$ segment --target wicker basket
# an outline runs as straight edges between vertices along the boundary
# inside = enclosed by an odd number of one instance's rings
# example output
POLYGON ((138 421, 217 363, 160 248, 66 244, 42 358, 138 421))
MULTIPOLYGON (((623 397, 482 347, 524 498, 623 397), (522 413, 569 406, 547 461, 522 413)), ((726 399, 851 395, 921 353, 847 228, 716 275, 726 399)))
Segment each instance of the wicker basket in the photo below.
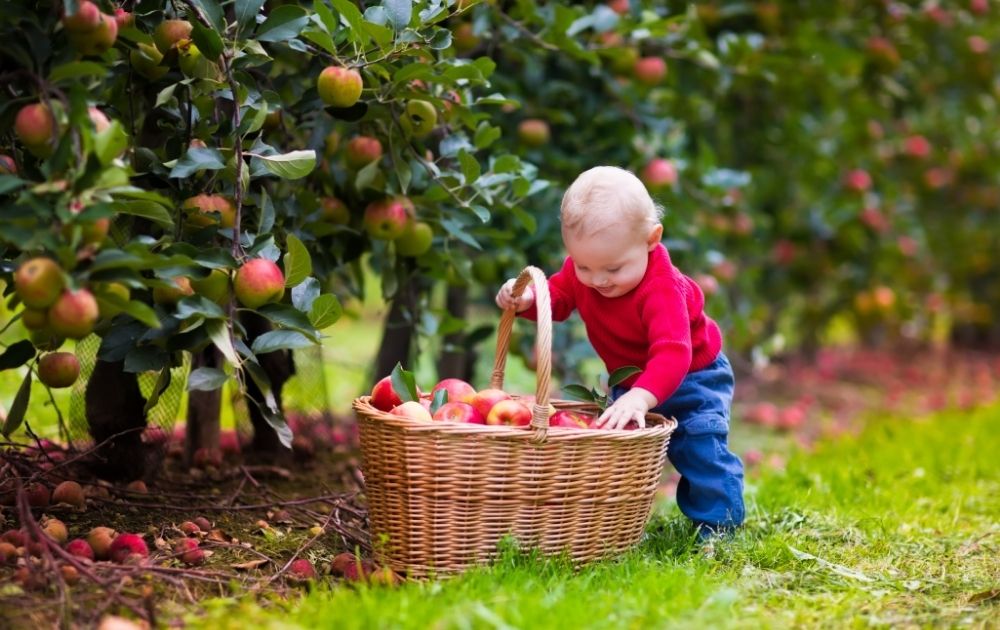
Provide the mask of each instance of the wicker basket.
MULTIPOLYGON (((531 281, 535 286, 537 310, 537 387, 531 427, 492 426, 458 423, 426 423, 392 415, 372 407, 367 396, 356 399, 353 406, 359 420, 362 461, 376 559, 411 577, 455 573, 493 558, 499 539, 511 533, 522 545, 538 548, 544 554, 568 553, 575 562, 584 562, 621 552, 638 542, 650 513, 652 501, 664 465, 667 443, 677 422, 650 413, 645 429, 629 431, 548 428, 551 357, 551 308, 545 276, 538 268, 528 267, 519 275, 513 293, 518 296, 531 281)), ((502 388, 507 349, 515 315, 510 309, 501 316, 491 388, 502 388)), ((597 412, 597 406, 577 402, 552 400, 554 408, 597 412)))

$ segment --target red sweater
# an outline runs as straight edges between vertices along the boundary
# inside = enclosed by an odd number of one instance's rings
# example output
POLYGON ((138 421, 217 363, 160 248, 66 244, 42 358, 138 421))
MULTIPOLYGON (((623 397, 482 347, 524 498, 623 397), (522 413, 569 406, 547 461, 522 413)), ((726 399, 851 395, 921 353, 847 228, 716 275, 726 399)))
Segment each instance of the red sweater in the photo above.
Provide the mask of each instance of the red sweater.
MULTIPOLYGON (((646 273, 638 286, 624 296, 608 298, 582 284, 576 276, 572 259, 567 257, 561 270, 549 278, 553 320, 560 321, 567 319, 574 309, 579 311, 591 343, 611 374, 619 368, 631 365, 642 368, 643 372, 623 382, 626 387, 641 387, 649 391, 662 403, 671 396, 688 373, 704 368, 714 361, 722 347, 720 327, 704 313, 704 294, 696 283, 673 266, 666 248, 661 243, 650 254, 646 273)), ((533 321, 536 317, 535 305, 519 314, 533 321)))

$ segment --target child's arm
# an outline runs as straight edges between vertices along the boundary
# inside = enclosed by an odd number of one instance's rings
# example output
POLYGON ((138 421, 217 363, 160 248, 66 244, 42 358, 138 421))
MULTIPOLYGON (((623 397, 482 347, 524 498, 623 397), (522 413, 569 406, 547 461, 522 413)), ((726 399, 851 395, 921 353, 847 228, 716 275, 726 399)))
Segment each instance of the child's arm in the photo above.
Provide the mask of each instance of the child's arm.
MULTIPOLYGON (((567 258, 562 269, 548 278, 548 284, 552 314, 552 320, 557 321, 562 321, 568 318, 575 308, 572 285, 575 280, 571 259, 567 258)), ((517 313, 523 313, 523 317, 532 320, 537 320, 537 315, 534 306, 535 293, 532 286, 527 286, 515 303, 512 294, 512 289, 516 279, 510 279, 503 284, 496 297, 496 302, 499 308, 504 309, 515 307, 517 313)))
POLYGON ((613 429, 622 429, 632 421, 636 421, 640 429, 645 427, 645 415, 649 409, 657 405, 657 398, 650 392, 640 387, 633 387, 616 400, 614 404, 607 408, 595 423, 596 428, 613 429))

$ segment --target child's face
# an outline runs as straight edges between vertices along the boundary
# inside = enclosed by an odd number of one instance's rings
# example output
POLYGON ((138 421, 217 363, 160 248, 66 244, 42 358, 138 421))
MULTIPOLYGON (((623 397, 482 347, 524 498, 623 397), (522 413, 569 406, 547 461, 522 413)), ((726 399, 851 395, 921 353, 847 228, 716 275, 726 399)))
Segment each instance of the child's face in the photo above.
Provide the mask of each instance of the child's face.
POLYGON ((658 244, 662 235, 662 226, 656 224, 644 237, 643 232, 627 225, 612 225, 596 234, 585 236, 564 233, 564 242, 568 253, 573 260, 577 277, 584 285, 597 291, 603 296, 608 298, 619 297, 628 293, 640 283, 647 269, 649 252, 658 244))

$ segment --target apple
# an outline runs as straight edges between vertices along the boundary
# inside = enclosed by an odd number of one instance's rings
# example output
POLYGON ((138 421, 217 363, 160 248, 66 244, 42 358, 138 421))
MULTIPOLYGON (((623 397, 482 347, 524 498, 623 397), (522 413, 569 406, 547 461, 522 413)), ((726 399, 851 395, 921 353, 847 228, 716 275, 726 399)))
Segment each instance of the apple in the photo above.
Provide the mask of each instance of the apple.
POLYGON ((636 61, 633 70, 634 75, 639 82, 648 86, 653 86, 657 85, 663 81, 667 74, 668 70, 665 60, 659 57, 642 57, 636 61))
POLYGON ((236 273, 234 284, 234 292, 238 301, 244 306, 253 309, 259 308, 265 304, 279 301, 284 294, 285 277, 277 264, 267 258, 257 258, 247 261, 236 273))
POLYGON ((229 299, 231 288, 231 280, 228 272, 221 269, 212 269, 208 276, 201 278, 191 278, 190 285, 196 295, 199 295, 217 304, 225 304, 229 299))
POLYGON ((173 288, 161 287, 155 287, 152 292, 152 295, 154 303, 166 305, 173 305, 180 301, 183 297, 194 295, 194 290, 188 277, 182 276, 178 276, 167 281, 175 286, 173 288))
POLYGON ((37 157, 44 158, 50 156, 54 149, 52 141, 56 132, 56 121, 49 107, 43 103, 34 103, 25 106, 20 109, 15 119, 14 130, 16 135, 29 151, 37 157))
POLYGON ((221 195, 199 194, 184 201, 180 208, 185 211, 187 223, 197 227, 207 227, 217 223, 223 228, 233 228, 235 221, 235 206, 229 198, 221 195))
POLYGON ((93 550, 86 540, 80 539, 75 539, 66 544, 65 550, 71 555, 81 558, 85 558, 91 561, 95 560, 93 550))
POLYGON ((510 399, 505 399, 497 402, 492 406, 486 418, 486 425, 498 425, 525 426, 531 423, 532 415, 532 411, 528 406, 518 400, 510 399))
POLYGON ((115 10, 113 15, 120 31, 123 28, 134 26, 135 19, 133 14, 119 7, 115 9, 115 10))
POLYGON ((363 219, 364 227, 371 238, 385 240, 395 240, 404 234, 411 219, 405 202, 398 198, 387 198, 370 203, 366 208, 363 219))
POLYGON ((317 90, 321 98, 327 105, 340 108, 349 107, 357 103, 360 98, 363 87, 363 81, 360 73, 356 70, 340 66, 328 66, 320 74, 317 80, 317 90))
POLYGON ((433 387, 431 392, 432 398, 437 391, 442 390, 447 391, 447 402, 457 402, 470 403, 476 394, 475 388, 470 384, 463 380, 456 378, 446 378, 441 380, 433 387))
POLYGON ((191 23, 185 20, 164 20, 154 29, 153 38, 156 47, 162 55, 169 57, 174 50, 175 45, 180 41, 191 37, 192 27, 191 23))
POLYGON ((64 282, 62 268, 54 260, 44 257, 36 257, 28 260, 20 265, 14 275, 15 290, 25 306, 35 309, 46 309, 54 303, 62 293, 64 288, 64 282))
POLYGON ((850 191, 856 193, 863 193, 870 189, 873 183, 871 177, 867 171, 863 169, 853 169, 845 174, 843 181, 846 188, 850 191))
POLYGON ((719 284, 717 279, 711 274, 697 274, 694 278, 705 296, 712 296, 718 293, 719 289, 719 284))
POLYGON ((421 256, 430 250, 433 242, 433 230, 430 225, 424 222, 413 221, 409 221, 402 235, 396 241, 396 250, 399 255, 413 257, 421 256))
POLYGON ((640 172, 640 177, 649 189, 655 192, 666 188, 675 186, 678 180, 678 171, 673 161, 662 158, 652 158, 640 172))
POLYGON ((371 404, 377 409, 384 411, 389 411, 395 407, 402 404, 402 399, 393 388, 391 380, 391 376, 385 376, 376 383, 371 392, 371 404))
POLYGON ((320 206, 322 210, 322 219, 335 225, 347 225, 350 221, 350 213, 348 208, 345 203, 336 197, 327 196, 320 199, 320 206))
POLYGON ((592 416, 569 410, 560 410, 550 416, 549 423, 550 427, 577 428, 589 428, 591 424, 596 418, 592 416))
POLYGON ((457 52, 461 54, 472 50, 478 46, 480 42, 480 38, 475 34, 473 26, 471 22, 462 22, 453 28, 452 33, 452 42, 457 52))
POLYGON ((509 394, 501 390, 489 388, 478 391, 473 397, 470 403, 484 418, 488 418, 490 411, 495 404, 503 400, 507 400, 511 398, 509 394))
POLYGON ((71 15, 64 14, 62 18, 62 23, 65 30, 69 33, 80 33, 94 30, 101 25, 101 12, 97 5, 89 0, 82 0, 77 6, 76 12, 71 15))
POLYGON ((607 6, 619 15, 623 15, 628 13, 630 9, 630 0, 610 0, 607 2, 607 6))
POLYGON ((0 175, 10 174, 15 176, 17 173, 17 166, 15 161, 11 156, 0 154, 0 175))
POLYGON ((46 507, 50 504, 51 494, 47 486, 41 483, 33 483, 27 487, 26 492, 28 503, 33 507, 46 507))
POLYGON ((166 66, 160 65, 163 60, 163 54, 154 45, 142 43, 138 43, 135 48, 130 52, 129 57, 130 62, 134 70, 144 77, 151 80, 156 80, 164 76, 170 70, 166 66))
POLYGON ((85 289, 65 290, 48 311, 48 319, 51 330, 56 336, 78 339, 85 337, 92 331, 99 315, 97 303, 91 292, 85 289))
POLYGON ((220 80, 222 76, 218 65, 205 57, 195 43, 190 40, 182 40, 175 45, 178 55, 178 66, 183 75, 190 78, 220 80))
POLYGON ((68 352, 53 352, 45 355, 39 360, 37 368, 39 380, 50 388, 64 388, 73 385, 76 381, 80 372, 80 364, 75 354, 68 352))
POLYGON ((109 556, 112 561, 121 564, 133 559, 143 559, 148 557, 148 547, 140 535, 128 533, 123 533, 116 536, 110 545, 109 556))
POLYGON ((40 330, 44 328, 48 325, 48 318, 47 311, 43 309, 34 309, 27 306, 22 312, 21 317, 21 321, 25 328, 29 330, 40 330))
POLYGON ((117 39, 118 31, 118 23, 113 15, 100 14, 100 24, 92 30, 80 32, 69 32, 69 40, 82 55, 89 56, 101 55, 112 47, 117 39))
POLYGON ((550 128, 546 121, 539 119, 525 119, 518 125, 518 137, 523 144, 532 147, 539 147, 547 144, 550 140, 550 128))
POLYGON ((383 154, 383 147, 378 139, 370 136, 355 136, 348 141, 345 151, 345 160, 348 166, 355 169, 359 169, 374 161, 379 160, 383 154))
POLYGON ((193 538, 182 538, 175 543, 173 551, 180 559, 185 564, 189 566, 195 566, 203 564, 206 558, 205 550, 201 549, 198 540, 193 538))
POLYGON ((914 158, 921 159, 928 157, 932 149, 931 144, 927 138, 921 135, 914 135, 905 139, 904 144, 904 153, 909 156, 914 158))
POLYGON ((42 522, 42 530, 48 537, 60 545, 65 544, 68 539, 68 530, 64 522, 58 519, 52 518, 48 518, 42 522))
POLYGON ((880 36, 874 36, 869 38, 866 44, 866 50, 869 57, 875 65, 884 70, 893 70, 898 66, 901 60, 900 54, 893 43, 888 38, 880 36))
POLYGON ((401 118, 401 125, 406 133, 417 138, 421 138, 425 137, 431 133, 437 123, 438 115, 436 108, 431 102, 420 99, 413 99, 407 102, 405 109, 404 114, 401 118))
MULTIPOLYGON (((82 245, 99 245, 106 239, 110 231, 111 221, 110 217, 102 217, 102 218, 90 221, 82 221, 74 223, 67 223, 63 225, 62 234, 67 240, 71 239, 76 226, 80 227, 80 237, 82 245)), ((83 211, 83 206, 75 202, 70 204, 70 210, 72 214, 77 215, 83 211)))
POLYGON ((762 402, 756 404, 748 409, 744 415, 746 422, 766 427, 773 427, 777 425, 779 413, 777 406, 769 402, 762 402))
POLYGON ((288 568, 287 574, 290 580, 297 582, 308 582, 317 578, 317 574, 314 567, 308 559, 302 558, 298 558, 291 563, 288 568))
POLYGON ((427 408, 419 402, 415 401, 407 401, 393 408, 390 412, 393 415, 408 418, 413 420, 429 422, 433 420, 432 416, 427 408))
POLYGON ((470 404, 465 402, 453 401, 443 404, 433 415, 433 420, 437 421, 454 422, 461 422, 475 424, 485 424, 487 420, 470 404))
POLYGON ((800 405, 791 405, 782 410, 777 419, 776 427, 783 430, 793 430, 799 428, 804 424, 806 417, 805 411, 800 405))

